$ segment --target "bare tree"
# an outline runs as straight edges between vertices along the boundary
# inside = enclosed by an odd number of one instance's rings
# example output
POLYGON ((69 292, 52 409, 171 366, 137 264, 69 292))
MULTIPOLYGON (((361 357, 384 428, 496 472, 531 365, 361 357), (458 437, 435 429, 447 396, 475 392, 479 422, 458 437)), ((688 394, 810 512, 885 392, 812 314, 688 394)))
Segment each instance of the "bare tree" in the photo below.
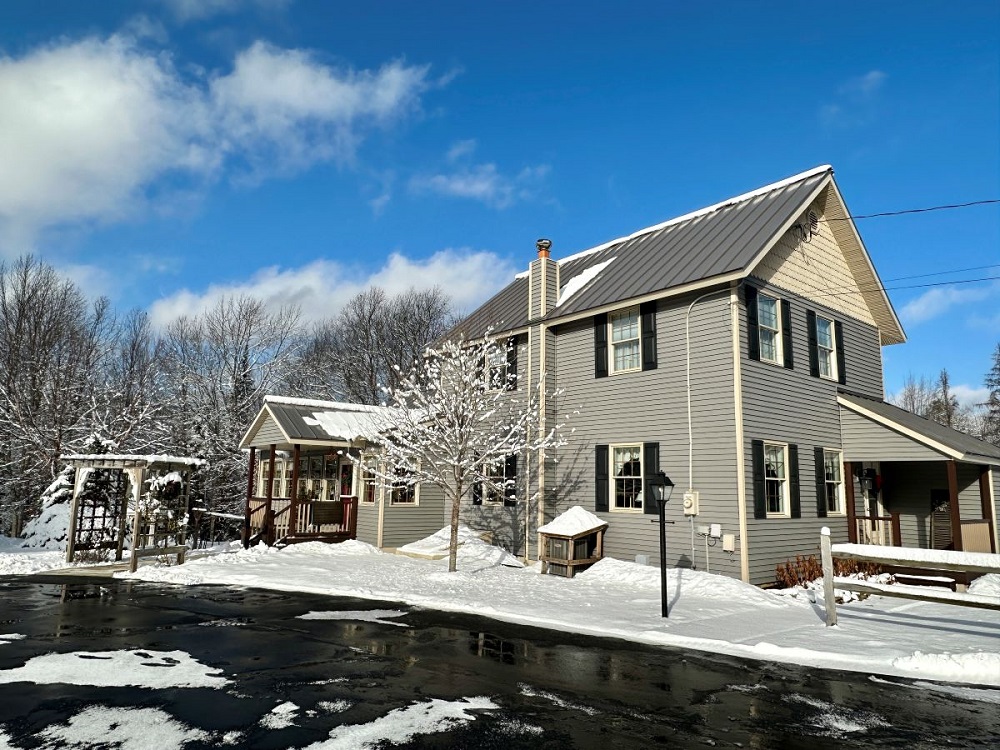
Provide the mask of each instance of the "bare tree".
POLYGON ((925 377, 921 376, 919 380, 915 379, 912 373, 907 376, 902 390, 890 401, 897 406, 920 416, 926 416, 935 397, 935 391, 925 377))
POLYGON ((382 461, 369 461, 368 468, 385 481, 398 485, 425 483, 440 488, 450 509, 449 571, 456 571, 458 530, 461 500, 479 483, 485 491, 503 494, 509 482, 504 472, 495 470, 511 456, 542 452, 566 444, 561 435, 562 425, 553 425, 542 433, 538 393, 530 394, 527 399, 517 398, 483 370, 483 362, 496 361, 500 346, 492 337, 474 344, 449 341, 428 352, 422 366, 401 377, 391 396, 392 410, 379 439, 383 448, 382 461))
POLYGON ((956 419, 959 413, 959 403, 957 398, 951 390, 949 376, 946 369, 941 369, 933 398, 929 406, 926 416, 947 427, 957 428, 956 419))

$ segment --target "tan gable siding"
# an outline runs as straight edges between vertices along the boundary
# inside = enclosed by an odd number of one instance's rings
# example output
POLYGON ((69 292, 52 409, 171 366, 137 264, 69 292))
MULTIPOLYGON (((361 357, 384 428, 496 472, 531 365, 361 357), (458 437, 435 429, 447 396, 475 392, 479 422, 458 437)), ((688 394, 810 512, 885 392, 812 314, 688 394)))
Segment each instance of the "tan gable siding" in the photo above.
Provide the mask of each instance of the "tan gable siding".
POLYGON ((876 322, 861 293, 842 250, 831 228, 835 222, 826 222, 821 202, 817 201, 804 213, 801 222, 808 232, 808 211, 814 211, 820 219, 816 233, 806 241, 799 229, 794 228, 785 234, 754 270, 753 275, 808 299, 812 299, 838 312, 872 325, 876 322))
POLYGON ((280 429, 274 420, 268 414, 251 441, 250 445, 260 447, 267 446, 271 444, 286 444, 286 439, 280 429))

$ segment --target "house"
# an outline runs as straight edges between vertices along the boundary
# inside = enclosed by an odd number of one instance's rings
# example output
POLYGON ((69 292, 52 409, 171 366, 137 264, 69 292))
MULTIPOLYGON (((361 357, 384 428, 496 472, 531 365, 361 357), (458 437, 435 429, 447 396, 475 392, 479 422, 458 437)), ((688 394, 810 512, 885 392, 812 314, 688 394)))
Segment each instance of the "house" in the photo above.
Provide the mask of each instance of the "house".
POLYGON ((244 545, 260 540, 269 544, 314 541, 337 542, 355 538, 381 548, 394 548, 421 539, 442 528, 445 511, 443 495, 434 486, 409 484, 402 475, 399 482, 383 482, 361 462, 365 453, 377 454, 377 434, 389 422, 387 407, 284 397, 269 395, 239 445, 250 454, 244 528, 244 545))
POLYGON ((574 431, 558 454, 519 462, 519 503, 472 494, 461 510, 464 523, 489 532, 518 555, 537 557, 538 527, 578 504, 607 522, 605 555, 656 562, 659 554, 655 505, 642 492, 650 475, 663 470, 678 487, 667 509, 667 563, 724 573, 757 584, 773 583, 776 566, 800 554, 816 553, 821 526, 832 528, 833 540, 997 552, 997 486, 1000 479, 1000 449, 891 406, 884 401, 881 347, 905 343, 905 334, 842 197, 830 166, 821 167, 559 260, 551 259, 549 240, 539 241, 531 266, 450 333, 471 340, 492 333, 510 341, 512 356, 496 365, 516 368, 518 391, 540 388, 549 395, 542 406, 548 425, 569 412, 574 431))

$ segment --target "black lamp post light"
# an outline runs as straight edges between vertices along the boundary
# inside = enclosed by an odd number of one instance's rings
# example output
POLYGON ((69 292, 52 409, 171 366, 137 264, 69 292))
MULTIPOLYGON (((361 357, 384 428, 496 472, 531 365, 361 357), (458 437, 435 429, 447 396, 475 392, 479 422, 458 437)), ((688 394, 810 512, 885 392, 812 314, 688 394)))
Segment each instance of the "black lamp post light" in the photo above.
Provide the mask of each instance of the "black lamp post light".
POLYGON ((675 485, 662 470, 648 477, 646 481, 648 495, 658 503, 659 523, 661 599, 661 613, 664 618, 668 617, 666 560, 665 507, 671 496, 675 485))

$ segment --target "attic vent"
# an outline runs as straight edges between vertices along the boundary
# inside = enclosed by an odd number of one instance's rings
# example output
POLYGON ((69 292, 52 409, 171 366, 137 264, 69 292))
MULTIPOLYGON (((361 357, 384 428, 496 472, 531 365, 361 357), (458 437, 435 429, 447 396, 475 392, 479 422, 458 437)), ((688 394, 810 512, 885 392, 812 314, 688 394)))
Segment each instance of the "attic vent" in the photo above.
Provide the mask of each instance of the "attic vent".
POLYGON ((808 211, 808 221, 809 233, 810 237, 818 232, 818 228, 819 220, 818 215, 813 211, 808 211))

